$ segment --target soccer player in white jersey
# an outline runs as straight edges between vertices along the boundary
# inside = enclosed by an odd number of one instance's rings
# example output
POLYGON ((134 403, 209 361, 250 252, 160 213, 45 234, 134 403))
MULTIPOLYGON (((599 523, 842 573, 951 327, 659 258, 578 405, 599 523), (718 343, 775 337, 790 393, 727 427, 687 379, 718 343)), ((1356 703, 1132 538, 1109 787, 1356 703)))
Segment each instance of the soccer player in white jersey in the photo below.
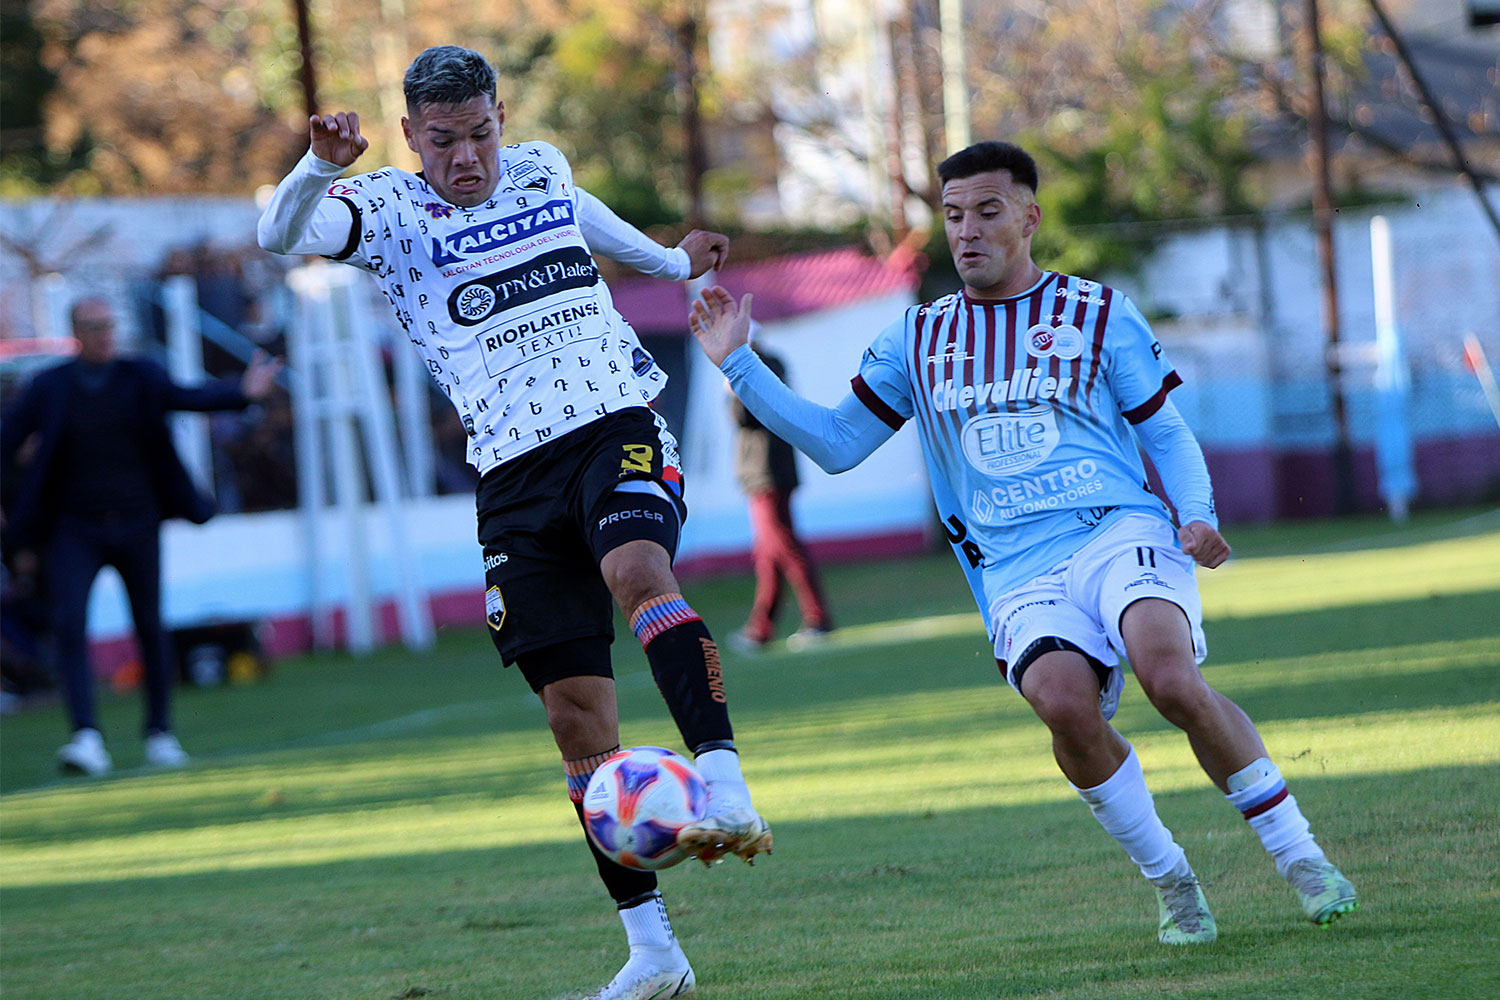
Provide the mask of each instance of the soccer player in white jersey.
MULTIPOLYGON (((405 74, 405 138, 423 164, 418 175, 392 168, 339 179, 368 146, 350 112, 310 118, 311 149, 278 187, 257 228, 260 246, 282 254, 321 254, 371 270, 433 376, 455 405, 470 436, 470 459, 482 476, 476 493, 490 633, 506 666, 515 662, 542 702, 564 762, 569 795, 578 811, 589 776, 621 745, 609 651, 617 602, 644 648, 655 679, 709 789, 708 816, 681 832, 678 842, 706 864, 732 853, 748 860, 771 849, 771 831, 752 806, 733 742, 717 646, 683 596, 670 568, 685 511, 675 438, 649 407, 666 378, 617 311, 591 257, 596 251, 655 275, 682 280, 721 265, 728 247, 723 235, 694 230, 675 249, 659 246, 575 185, 563 153, 540 141, 501 146, 505 117, 491 64, 473 50, 441 45, 421 52, 405 74)), ((654 873, 622 868, 590 844, 603 883, 619 907, 631 957, 597 998, 608 1000, 686 996, 696 980, 670 926, 654 873)))
POLYGON ((1167 396, 1180 382, 1142 315, 1124 294, 1093 281, 1042 270, 1031 259, 1031 240, 1041 221, 1035 163, 1025 151, 1009 143, 983 142, 956 153, 939 165, 946 235, 964 290, 913 308, 879 335, 866 351, 851 393, 834 409, 814 405, 786 388, 746 345, 751 297, 736 302, 721 288, 709 289, 693 307, 690 325, 708 357, 722 368, 738 397, 768 426, 833 473, 863 461, 907 419, 916 419, 938 514, 985 620, 1000 670, 1050 729, 1055 760, 1071 785, 1159 893, 1159 939, 1166 944, 1210 943, 1217 931, 1193 869, 1157 814, 1133 747, 1109 724, 1123 686, 1122 653, 1155 709, 1184 732, 1204 771, 1257 833, 1311 921, 1323 925, 1356 908, 1355 888, 1326 858, 1246 713, 1206 683, 1197 667, 1206 654, 1193 564, 1217 568, 1231 552, 1218 530, 1206 466, 1195 439, 1167 396), (1178 521, 1149 489, 1137 442, 1155 461, 1178 521))

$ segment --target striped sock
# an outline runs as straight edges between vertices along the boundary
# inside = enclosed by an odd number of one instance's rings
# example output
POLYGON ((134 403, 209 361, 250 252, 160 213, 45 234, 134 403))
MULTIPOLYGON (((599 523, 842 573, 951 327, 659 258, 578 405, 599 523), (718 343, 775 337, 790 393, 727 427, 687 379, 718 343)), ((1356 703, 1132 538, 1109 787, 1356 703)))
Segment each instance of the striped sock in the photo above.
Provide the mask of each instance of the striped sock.
POLYGON ((1248 767, 1230 778, 1227 783, 1232 787, 1243 785, 1226 796, 1227 800, 1239 810, 1273 858, 1278 870, 1283 873, 1292 862, 1306 858, 1321 860, 1324 856, 1310 831, 1310 826, 1287 787, 1278 768, 1266 758, 1261 758, 1248 767), (1253 783, 1244 784, 1244 776, 1252 767, 1257 778, 1253 783))
POLYGON ((587 835, 587 827, 582 804, 588 782, 596 770, 612 755, 621 748, 617 745, 613 749, 583 758, 563 761, 569 796, 580 824, 585 832, 585 840, 594 858, 600 878, 611 897, 618 905, 644 898, 648 894, 655 892, 657 885, 655 872, 625 868, 604 855, 587 835))
POLYGON ((594 772, 611 756, 620 750, 617 744, 614 748, 585 758, 563 761, 570 800, 576 804, 582 802, 587 785, 594 772))
POLYGON ((642 603, 630 616, 631 628, 643 646, 655 681, 690 752, 695 753, 709 745, 733 747, 733 734, 728 715, 722 665, 717 646, 700 616, 690 607, 680 593, 665 593, 642 603))
POLYGON ((630 617, 630 628, 645 648, 659 635, 676 626, 701 619, 680 593, 670 593, 657 596, 641 604, 630 617))

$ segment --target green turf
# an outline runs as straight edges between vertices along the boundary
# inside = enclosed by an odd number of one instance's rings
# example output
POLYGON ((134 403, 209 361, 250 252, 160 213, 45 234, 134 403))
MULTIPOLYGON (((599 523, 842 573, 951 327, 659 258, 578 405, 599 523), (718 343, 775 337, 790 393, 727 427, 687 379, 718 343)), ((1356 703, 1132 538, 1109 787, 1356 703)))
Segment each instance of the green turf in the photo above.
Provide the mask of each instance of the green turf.
MULTIPOLYGON (((1206 783, 1182 740, 1130 685, 1116 723, 1137 746, 1164 818, 1190 853, 1219 921, 1218 944, 1184 951, 1155 944, 1155 898, 1057 775, 1044 730, 999 676, 950 555, 830 569, 827 580, 843 628, 829 645, 802 653, 724 654, 737 731, 759 806, 775 826, 777 854, 754 867, 681 865, 661 879, 706 1000, 808 998, 1472 998, 1500 996, 1500 817, 1500 518, 1489 512, 1425 514, 1399 530, 1375 520, 1231 530, 1237 560, 1202 577, 1211 655, 1204 673, 1254 717, 1326 848, 1361 888, 1361 910, 1326 930, 1307 925, 1245 824, 1206 783)), ((51 758, 65 734, 56 705, 4 718, 0 733, 0 994, 7 1000, 281 1000, 285 998, 556 998, 603 983, 623 959, 623 934, 580 843, 540 708, 517 675, 499 670, 481 631, 446 630, 428 658, 396 652, 287 661, 258 686, 180 692, 179 732, 197 762, 185 773, 153 774, 139 767, 138 698, 106 697, 102 717, 121 772, 109 780, 60 780, 51 758)), ((639 652, 621 642, 617 666, 626 742, 678 743, 639 652)), ((696 582, 689 596, 721 636, 741 623, 750 583, 736 578, 696 582)))

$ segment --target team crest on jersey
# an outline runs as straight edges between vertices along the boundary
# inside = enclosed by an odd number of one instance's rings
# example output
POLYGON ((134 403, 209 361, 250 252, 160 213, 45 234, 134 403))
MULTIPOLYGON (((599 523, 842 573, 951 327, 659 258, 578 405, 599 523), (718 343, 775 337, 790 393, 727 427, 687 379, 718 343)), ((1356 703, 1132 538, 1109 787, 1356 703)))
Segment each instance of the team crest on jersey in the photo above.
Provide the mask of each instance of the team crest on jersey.
POLYGON ((515 187, 525 190, 547 192, 551 185, 551 179, 544 168, 533 162, 523 162, 510 168, 507 172, 507 176, 515 187))
POLYGON ((1067 362, 1081 357, 1084 345, 1084 336, 1076 326, 1069 324, 1054 326, 1044 323, 1038 323, 1028 329, 1025 340, 1026 351, 1031 357, 1042 358, 1054 357, 1067 362))
POLYGON ((501 629, 506 613, 506 608, 499 586, 492 586, 486 591, 485 598, 486 619, 489 626, 497 632, 501 629))

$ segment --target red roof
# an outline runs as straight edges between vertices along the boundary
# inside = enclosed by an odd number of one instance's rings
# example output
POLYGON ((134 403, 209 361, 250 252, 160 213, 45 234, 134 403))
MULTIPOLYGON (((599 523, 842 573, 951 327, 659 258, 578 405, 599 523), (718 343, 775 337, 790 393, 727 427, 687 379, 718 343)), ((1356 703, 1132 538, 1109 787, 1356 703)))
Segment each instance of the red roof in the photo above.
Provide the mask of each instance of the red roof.
MULTIPOLYGON (((851 246, 832 250, 815 251, 739 264, 732 262, 718 275, 718 282, 736 297, 752 292, 754 317, 762 322, 806 314, 903 290, 914 292, 919 282, 918 256, 899 247, 885 262, 851 246)), ((687 334, 687 301, 686 284, 662 279, 633 277, 609 283, 615 306, 639 333, 662 334, 687 334)))

